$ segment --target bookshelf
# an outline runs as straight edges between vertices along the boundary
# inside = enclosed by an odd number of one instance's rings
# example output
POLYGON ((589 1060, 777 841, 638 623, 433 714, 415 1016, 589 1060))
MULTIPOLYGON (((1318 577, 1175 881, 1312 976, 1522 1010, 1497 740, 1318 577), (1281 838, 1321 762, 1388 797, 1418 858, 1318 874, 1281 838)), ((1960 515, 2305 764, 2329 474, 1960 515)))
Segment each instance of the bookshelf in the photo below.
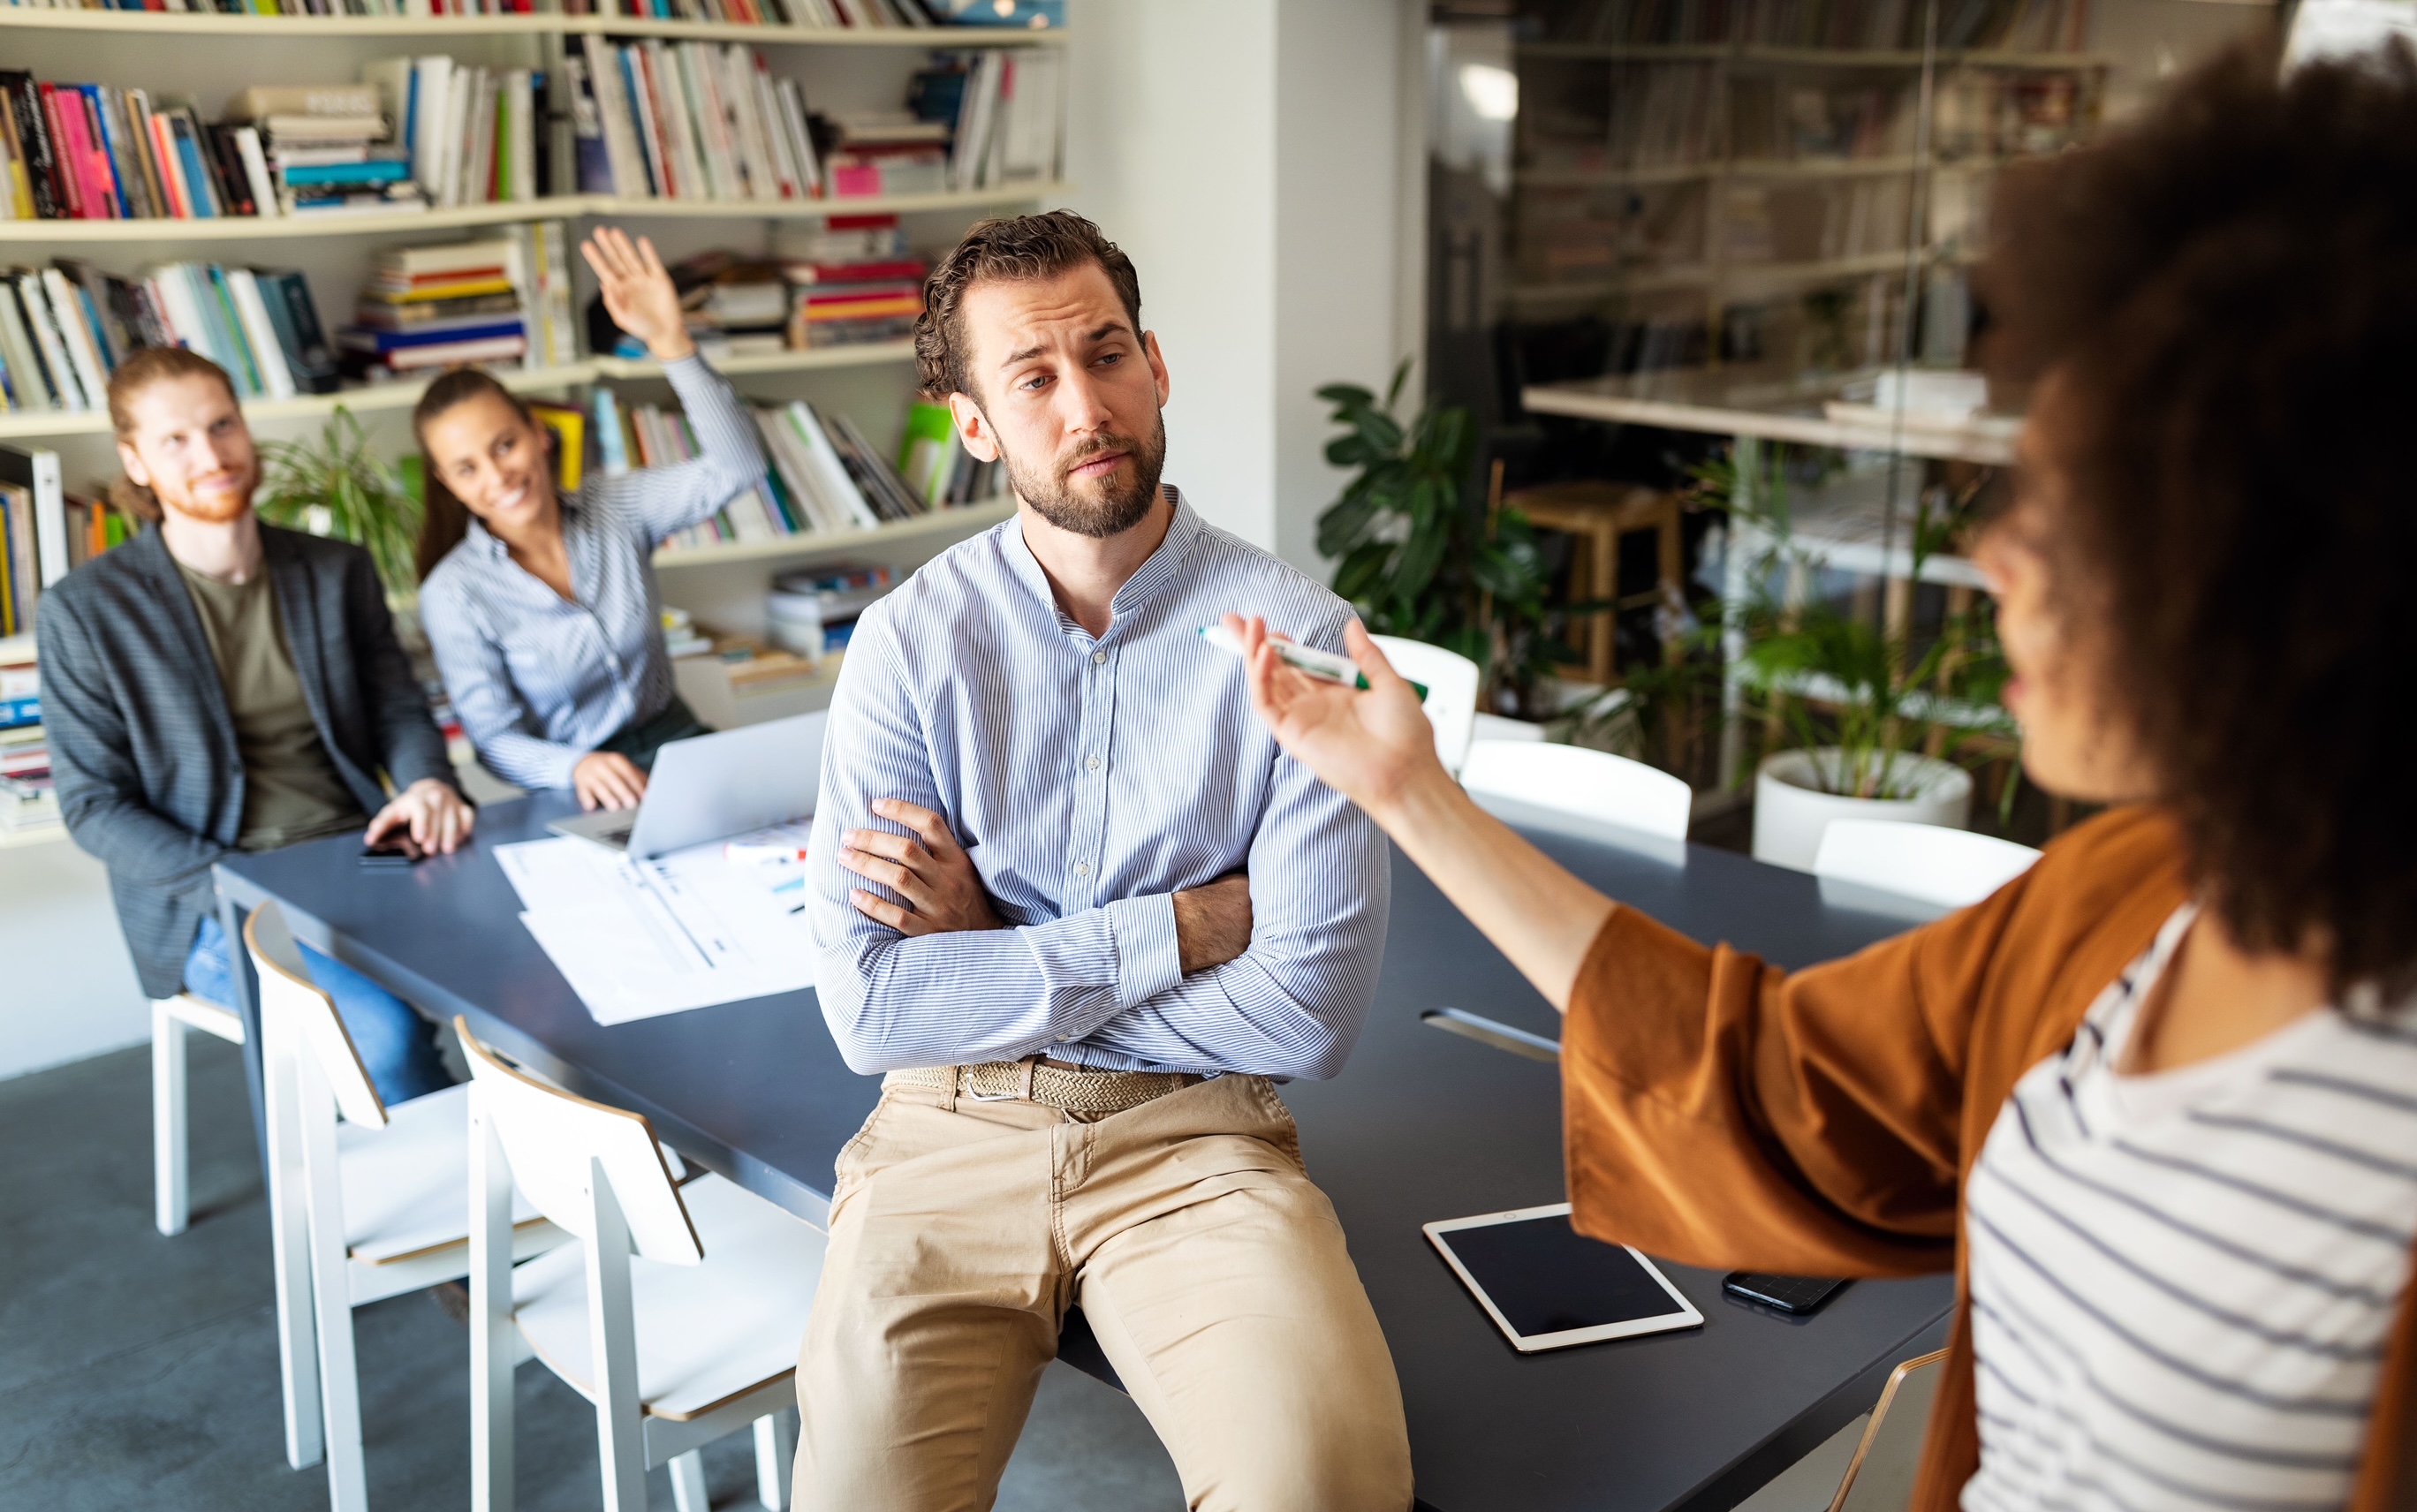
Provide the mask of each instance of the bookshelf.
MULTIPOLYGON (((1900 38, 1908 23, 1877 5, 1819 9, 1768 0, 1734 17, 1728 37, 1661 40, 1527 38, 1512 45, 1521 100, 1509 165, 1505 266, 1494 288, 1498 319, 1542 325, 1593 319, 1637 334, 1639 366, 1765 360, 1826 367, 1867 366, 1898 348, 1904 332, 1933 305, 1949 315, 1924 333, 1924 358, 1953 365, 1961 355, 1959 288, 1991 174, 2006 162, 2082 141, 2100 118, 2112 55, 2080 48, 2082 26, 2059 0, 2026 0, 1990 46, 1797 45, 1842 38, 1900 38), (1927 141, 1917 124, 1923 97, 1935 99, 1927 141), (2071 49, 2015 44, 2070 40, 2071 49)), ((1671 11, 1615 4, 1595 10, 1597 37, 1666 21, 1671 11)))
POLYGON ((171 244, 305 236, 392 235, 583 217, 787 220, 859 215, 912 214, 980 209, 1054 197, 1072 190, 1072 184, 1053 180, 932 194, 838 197, 788 200, 690 200, 577 194, 386 214, 361 213, 275 217, 237 216, 208 219, 0 219, 0 247, 109 243, 171 244))
POLYGON ((460 38, 596 34, 694 40, 746 41, 822 47, 972 49, 1066 44, 1067 29, 1021 29, 1002 27, 867 28, 815 27, 619 16, 547 13, 481 16, 262 16, 216 13, 77 9, 0 5, 0 31, 11 30, 198 36, 241 38, 460 38))
POLYGON ((789 565, 819 558, 866 552, 876 555, 905 554, 921 548, 943 546, 993 526, 1015 513, 1011 495, 857 530, 810 533, 764 541, 728 541, 658 551, 651 560, 658 570, 714 567, 735 564, 789 565))

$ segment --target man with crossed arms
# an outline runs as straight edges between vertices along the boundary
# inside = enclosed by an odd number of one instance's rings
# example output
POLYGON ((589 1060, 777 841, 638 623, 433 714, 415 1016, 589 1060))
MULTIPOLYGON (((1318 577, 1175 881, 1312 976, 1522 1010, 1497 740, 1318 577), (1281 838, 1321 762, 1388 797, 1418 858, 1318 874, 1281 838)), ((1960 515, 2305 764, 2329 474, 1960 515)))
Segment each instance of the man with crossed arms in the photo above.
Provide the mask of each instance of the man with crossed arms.
POLYGON ((888 1072, 880 1105, 838 1159, 828 1258, 800 1360, 797 1503, 812 1510, 988 1508, 1071 1305, 1081 1305, 1109 1359, 1168 1447, 1193 1508, 1404 1511, 1413 1498, 1399 1383, 1330 1202, 1311 1182, 1272 1079, 1334 1076, 1356 1040, 1376 985, 1390 894, 1388 847, 1364 816, 1280 751, 1249 709, 1239 665, 1196 634, 1235 606, 1261 604, 1301 641, 1337 650, 1351 611, 1323 586, 1200 520, 1161 476, 1169 374, 1154 336, 1142 330, 1132 264, 1087 219, 1064 211, 979 224, 931 277, 916 342, 925 390, 947 399, 969 452, 1003 461, 1019 500, 1015 518, 935 559, 861 618, 830 711, 811 863, 819 1000, 845 1060, 859 1072, 888 1072))

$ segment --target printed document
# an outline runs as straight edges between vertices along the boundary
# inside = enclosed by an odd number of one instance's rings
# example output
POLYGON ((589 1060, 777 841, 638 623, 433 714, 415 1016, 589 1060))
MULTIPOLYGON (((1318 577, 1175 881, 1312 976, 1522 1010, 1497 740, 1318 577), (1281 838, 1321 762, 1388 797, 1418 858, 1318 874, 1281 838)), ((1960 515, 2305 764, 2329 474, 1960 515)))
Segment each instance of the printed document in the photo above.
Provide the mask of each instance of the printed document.
POLYGON ((814 949, 805 917, 802 860, 809 828, 802 821, 642 860, 568 836, 497 847, 496 857, 523 902, 522 921, 600 1023, 609 1024, 810 988, 814 949))

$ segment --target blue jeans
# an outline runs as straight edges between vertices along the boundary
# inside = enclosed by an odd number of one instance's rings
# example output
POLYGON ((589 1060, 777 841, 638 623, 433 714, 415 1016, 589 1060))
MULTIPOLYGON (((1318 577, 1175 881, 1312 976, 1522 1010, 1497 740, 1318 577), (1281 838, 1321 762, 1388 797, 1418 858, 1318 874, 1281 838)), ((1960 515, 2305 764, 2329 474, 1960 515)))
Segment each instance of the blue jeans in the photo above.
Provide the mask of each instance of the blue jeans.
MULTIPOLYGON (((433 1026, 400 999, 357 971, 302 944, 299 947, 315 984, 330 996, 379 1095, 389 1107, 447 1087, 452 1082, 433 1040, 433 1026)), ((205 915, 184 967, 184 986, 197 996, 220 1004, 234 1004, 236 995, 225 935, 218 916, 205 915)))

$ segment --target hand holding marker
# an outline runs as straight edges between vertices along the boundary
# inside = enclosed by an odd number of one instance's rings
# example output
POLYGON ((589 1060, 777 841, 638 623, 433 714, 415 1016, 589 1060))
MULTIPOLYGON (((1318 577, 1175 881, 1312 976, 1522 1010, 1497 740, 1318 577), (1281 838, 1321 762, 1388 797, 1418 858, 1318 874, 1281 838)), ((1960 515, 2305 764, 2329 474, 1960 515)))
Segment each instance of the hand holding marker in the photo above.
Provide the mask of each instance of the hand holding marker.
MULTIPOLYGON (((1268 643, 1281 660, 1312 677, 1365 690, 1372 685, 1348 657, 1300 644, 1270 634, 1268 643)), ((1200 627, 1198 633, 1209 643, 1239 658, 1243 654, 1238 639, 1222 625, 1200 627)), ((1410 685, 1423 703, 1429 691, 1424 685, 1412 681, 1410 685)))

